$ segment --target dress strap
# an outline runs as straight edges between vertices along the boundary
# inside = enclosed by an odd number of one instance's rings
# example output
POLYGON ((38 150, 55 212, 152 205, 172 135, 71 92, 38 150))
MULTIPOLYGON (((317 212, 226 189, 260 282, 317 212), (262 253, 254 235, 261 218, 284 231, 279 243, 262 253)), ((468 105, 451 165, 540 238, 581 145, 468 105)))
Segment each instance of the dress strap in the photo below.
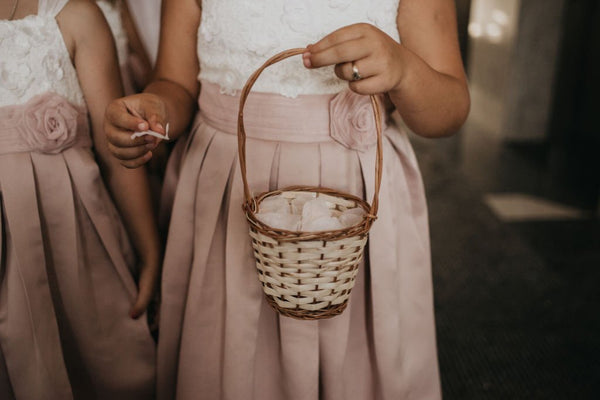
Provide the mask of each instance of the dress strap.
POLYGON ((38 5, 38 15, 43 16, 49 16, 54 17, 62 10, 69 0, 39 0, 38 5))

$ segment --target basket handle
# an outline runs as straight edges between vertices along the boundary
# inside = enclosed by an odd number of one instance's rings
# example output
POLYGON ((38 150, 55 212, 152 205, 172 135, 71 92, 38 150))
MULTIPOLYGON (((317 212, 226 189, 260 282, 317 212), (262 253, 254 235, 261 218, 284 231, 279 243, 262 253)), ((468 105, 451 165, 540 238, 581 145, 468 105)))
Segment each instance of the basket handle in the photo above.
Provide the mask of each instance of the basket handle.
MULTIPOLYGON (((241 92, 239 106, 237 131, 238 135, 238 148, 241 173, 244 186, 244 193, 247 205, 254 211, 256 211, 255 205, 248 185, 246 165, 246 135, 243 117, 243 112, 246 101, 252 87, 262 72, 269 66, 292 56, 303 54, 307 50, 303 48, 296 48, 283 51, 270 58, 258 69, 249 77, 241 92)), ((378 210, 378 203, 382 172, 382 161, 383 157, 382 142, 382 133, 380 108, 374 95, 369 95, 373 109, 377 133, 377 143, 375 181, 375 188, 369 216, 375 220, 378 210)))

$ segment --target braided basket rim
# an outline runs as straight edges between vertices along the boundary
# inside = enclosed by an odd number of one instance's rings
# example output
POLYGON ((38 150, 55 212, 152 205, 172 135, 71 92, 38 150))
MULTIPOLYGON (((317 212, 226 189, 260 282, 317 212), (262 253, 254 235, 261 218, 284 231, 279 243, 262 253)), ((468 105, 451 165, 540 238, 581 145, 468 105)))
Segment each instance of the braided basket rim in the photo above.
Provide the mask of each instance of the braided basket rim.
POLYGON ((250 225, 254 227, 257 231, 273 239, 283 242, 326 241, 342 239, 361 235, 369 232, 373 222, 377 217, 370 214, 370 205, 364 200, 359 197, 333 189, 323 187, 307 186, 290 186, 290 187, 264 192, 252 198, 253 203, 244 202, 243 207, 247 219, 250 225), (275 228, 265 224, 258 219, 256 215, 260 208, 260 204, 265 198, 270 197, 284 193, 285 192, 292 192, 325 194, 334 197, 355 202, 357 206, 362 208, 366 214, 361 223, 348 227, 337 230, 327 231, 308 232, 302 231, 291 231, 275 228))

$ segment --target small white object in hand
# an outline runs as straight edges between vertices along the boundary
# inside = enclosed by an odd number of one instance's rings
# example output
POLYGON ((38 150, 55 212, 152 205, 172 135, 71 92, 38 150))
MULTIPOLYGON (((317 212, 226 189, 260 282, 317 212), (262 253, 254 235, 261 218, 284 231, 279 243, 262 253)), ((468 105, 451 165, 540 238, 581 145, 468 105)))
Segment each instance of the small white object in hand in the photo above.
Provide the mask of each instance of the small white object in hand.
POLYGON ((303 196, 299 192, 298 197, 291 199, 281 195, 269 197, 260 202, 259 211, 256 216, 261 222, 273 228, 294 231, 314 232, 339 230, 353 226, 362 222, 366 213, 361 207, 352 208, 342 212, 330 207, 328 202, 322 198, 311 196, 303 196))
POLYGON ((136 132, 131 135, 131 139, 134 140, 135 138, 147 135, 153 136, 164 140, 170 140, 169 135, 168 137, 169 129, 169 123, 167 123, 166 126, 165 130, 166 134, 164 135, 161 134, 157 132, 150 130, 138 132, 136 132))

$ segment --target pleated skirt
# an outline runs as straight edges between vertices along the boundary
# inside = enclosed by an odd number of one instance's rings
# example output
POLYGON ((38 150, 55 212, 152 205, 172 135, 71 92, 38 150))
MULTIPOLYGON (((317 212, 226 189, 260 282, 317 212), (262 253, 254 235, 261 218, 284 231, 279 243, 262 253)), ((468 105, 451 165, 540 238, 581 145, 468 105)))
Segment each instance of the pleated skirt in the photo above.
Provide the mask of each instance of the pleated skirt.
MULTIPOLYGON (((172 209, 163 273, 158 353, 158 396, 159 400, 216 399, 241 400, 308 400, 439 399, 440 395, 436 348, 426 200, 417 161, 405 133, 391 122, 385 129, 383 146, 384 160, 378 220, 373 225, 365 257, 346 311, 334 318, 316 321, 303 321, 280 316, 267 304, 258 280, 245 217, 242 211, 243 189, 239 163, 236 130, 239 98, 222 94, 216 85, 203 81, 199 102, 200 110, 189 136, 178 143, 168 169, 163 195, 163 208, 172 209)), ((292 185, 308 185, 330 187, 372 200, 375 172, 375 147, 362 152, 350 149, 331 139, 328 103, 333 96, 302 96, 292 99, 273 94, 251 93, 245 110, 247 173, 250 188, 254 194, 292 185)))
POLYGON ((74 147, 55 154, 24 152, 0 155, 0 398, 8 400, 131 399, 145 400, 155 398, 155 347, 144 317, 134 321, 127 315, 138 291, 133 278, 135 257, 120 218, 104 185, 92 152, 89 148, 74 147))

